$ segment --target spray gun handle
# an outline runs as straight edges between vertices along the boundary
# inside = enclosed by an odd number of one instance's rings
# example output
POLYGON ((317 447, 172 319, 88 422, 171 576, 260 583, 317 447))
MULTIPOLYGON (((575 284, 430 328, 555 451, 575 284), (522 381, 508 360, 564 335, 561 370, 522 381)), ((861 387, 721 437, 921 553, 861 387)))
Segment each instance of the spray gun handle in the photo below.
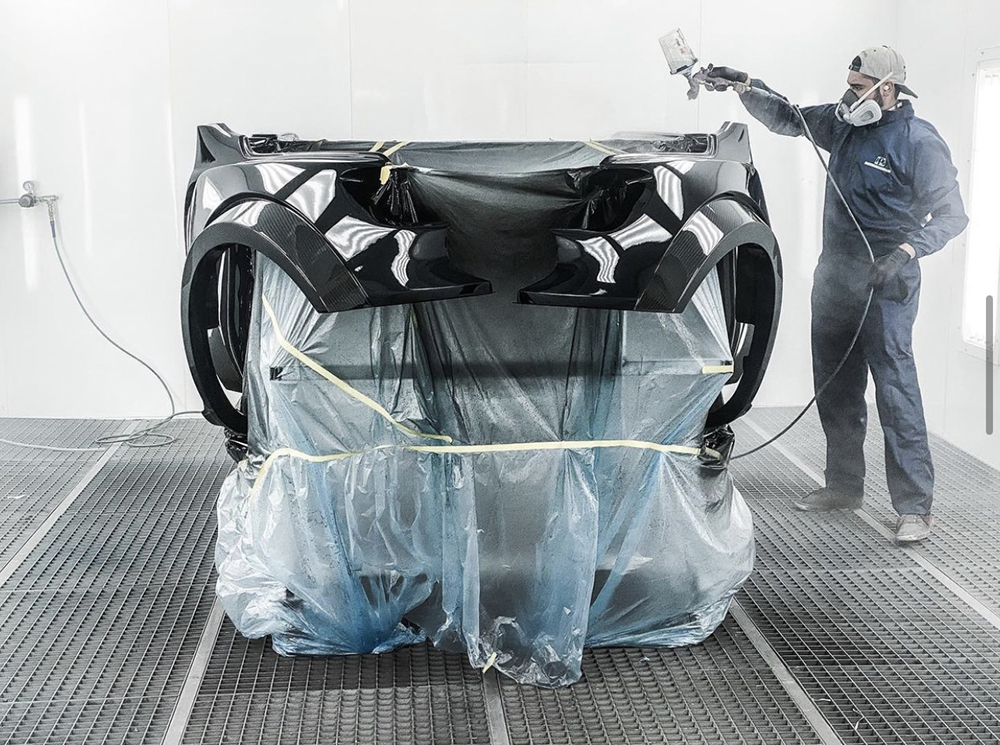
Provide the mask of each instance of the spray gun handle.
POLYGON ((741 95, 747 91, 750 87, 749 83, 736 82, 726 78, 713 78, 710 74, 710 69, 703 68, 697 72, 691 73, 686 75, 689 85, 688 98, 692 100, 696 99, 700 92, 702 85, 710 90, 726 90, 731 88, 741 95))
MULTIPOLYGON (((710 90, 727 90, 731 88, 739 94, 743 94, 751 87, 750 76, 746 73, 741 73, 746 76, 746 80, 740 81, 728 76, 713 75, 715 68, 710 64, 707 68, 703 68, 691 76, 710 90)), ((737 71, 730 71, 730 75, 736 72, 737 71)), ((729 68, 717 68, 727 70, 729 68)))

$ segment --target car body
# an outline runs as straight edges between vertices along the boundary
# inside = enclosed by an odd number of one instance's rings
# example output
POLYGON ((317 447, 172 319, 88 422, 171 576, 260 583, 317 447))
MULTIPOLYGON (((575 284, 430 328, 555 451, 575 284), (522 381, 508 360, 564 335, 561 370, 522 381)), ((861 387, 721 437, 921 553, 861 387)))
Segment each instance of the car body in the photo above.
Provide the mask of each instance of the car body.
POLYGON ((425 175, 472 174, 470 182, 488 189, 491 203, 511 195, 511 214, 531 215, 508 235, 541 256, 535 272, 512 299, 516 303, 645 312, 681 313, 701 282, 714 271, 719 277, 733 356, 732 395, 718 400, 707 416, 707 431, 717 431, 748 411, 767 367, 779 316, 782 281, 780 253, 770 226, 759 175, 752 163, 746 126, 728 123, 715 134, 675 135, 638 134, 581 143, 395 143, 313 140, 274 135, 242 136, 222 124, 198 127, 196 160, 185 198, 185 231, 188 253, 182 287, 182 320, 188 361, 210 422, 227 427, 234 436, 246 435, 247 415, 231 403, 224 390, 241 391, 255 255, 266 256, 288 273, 318 312, 340 312, 363 307, 443 301, 492 293, 495 284, 455 264, 456 247, 479 250, 475 198, 465 205, 451 193, 448 209, 429 209, 418 184, 425 175), (548 211, 544 200, 556 191, 560 200, 548 211))
POLYGON ((692 645, 711 635, 754 566, 753 519, 726 466, 735 441, 729 423, 748 409, 764 373, 776 329, 781 293, 781 261, 743 125, 729 125, 712 135, 625 135, 597 142, 381 142, 305 140, 275 135, 239 136, 222 125, 199 128, 197 161, 186 199, 188 253, 182 298, 188 358, 209 419, 226 427, 229 451, 240 462, 220 488, 217 595, 239 631, 268 637, 282 654, 352 654, 386 650, 426 639, 524 683, 559 687, 579 679, 585 645, 692 645))

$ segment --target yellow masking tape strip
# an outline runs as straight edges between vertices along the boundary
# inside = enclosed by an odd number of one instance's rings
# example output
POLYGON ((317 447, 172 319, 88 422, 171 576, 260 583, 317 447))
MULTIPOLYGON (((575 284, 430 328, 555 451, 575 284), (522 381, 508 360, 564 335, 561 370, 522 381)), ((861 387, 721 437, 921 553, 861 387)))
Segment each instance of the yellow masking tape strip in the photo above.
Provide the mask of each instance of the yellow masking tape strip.
POLYGON ((496 661, 498 656, 497 652, 493 652, 490 656, 486 664, 482 669, 482 673, 485 674, 493 666, 496 661))
POLYGON ((401 141, 384 152, 384 156, 389 156, 393 154, 411 142, 409 141, 401 141))
POLYGON ((702 368, 702 374, 709 374, 730 373, 734 372, 734 365, 730 364, 728 365, 707 365, 702 368))
POLYGON ((410 436, 452 442, 452 438, 445 435, 427 434, 413 429, 396 421, 386 409, 376 402, 351 386, 292 345, 284 336, 273 310, 266 297, 262 295, 262 304, 272 323, 275 335, 281 347, 294 357, 332 383, 344 392, 370 408, 384 418, 396 428, 410 436))
POLYGON ((403 449, 419 452, 438 453, 472 454, 498 452, 557 450, 570 450, 600 448, 625 448, 648 449, 664 453, 674 453, 696 455, 700 452, 699 448, 676 445, 665 445, 649 442, 630 440, 612 440, 574 441, 561 441, 493 444, 481 445, 410 446, 403 449))
POLYGON ((607 147, 596 142, 592 141, 584 141, 584 145, 585 144, 599 151, 609 155, 619 154, 623 152, 623 151, 607 147))
MULTIPOLYGON (((665 445, 649 442, 629 440, 605 440, 601 441, 562 441, 456 446, 403 446, 398 449, 417 452, 432 453, 476 454, 481 453, 550 450, 568 450, 621 447, 653 450, 664 453, 692 455, 698 455, 702 452, 696 447, 673 445, 665 445)), ((326 455, 311 455, 289 448, 280 448, 269 455, 254 482, 253 490, 257 490, 274 461, 280 457, 292 457, 315 463, 325 463, 358 456, 378 450, 390 449, 396 446, 382 445, 369 450, 339 453, 326 455)), ((711 450, 706 450, 708 455, 720 458, 719 454, 711 450)))
MULTIPOLYGON (((387 164, 381 168, 380 175, 380 183, 384 185, 388 181, 391 170, 395 167, 393 164, 387 164)), ((407 145, 411 141, 399 141, 397 144, 391 147, 382 154, 388 157, 407 145)), ((385 145, 385 141, 379 140, 369 152, 377 152, 385 145)))
POLYGON ((285 456, 293 457, 315 463, 321 463, 334 461, 352 457, 362 454, 359 452, 348 452, 325 455, 311 455, 289 448, 280 448, 270 454, 263 464, 253 484, 252 491, 256 492, 270 469, 272 464, 277 458, 285 456))

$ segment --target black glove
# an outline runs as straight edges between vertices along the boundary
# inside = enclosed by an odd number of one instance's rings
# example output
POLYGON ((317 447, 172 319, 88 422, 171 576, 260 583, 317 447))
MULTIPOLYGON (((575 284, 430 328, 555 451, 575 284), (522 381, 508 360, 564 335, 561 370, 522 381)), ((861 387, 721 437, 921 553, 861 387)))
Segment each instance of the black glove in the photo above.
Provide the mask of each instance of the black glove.
POLYGON ((749 86, 750 82, 750 76, 745 72, 724 66, 717 67, 713 65, 709 64, 706 73, 707 80, 706 85, 710 90, 721 91, 726 91, 735 84, 743 84, 749 86))
POLYGON ((879 289, 896 276, 900 270, 911 258, 908 251, 898 246, 894 251, 876 259, 870 271, 869 280, 870 286, 874 289, 879 289))

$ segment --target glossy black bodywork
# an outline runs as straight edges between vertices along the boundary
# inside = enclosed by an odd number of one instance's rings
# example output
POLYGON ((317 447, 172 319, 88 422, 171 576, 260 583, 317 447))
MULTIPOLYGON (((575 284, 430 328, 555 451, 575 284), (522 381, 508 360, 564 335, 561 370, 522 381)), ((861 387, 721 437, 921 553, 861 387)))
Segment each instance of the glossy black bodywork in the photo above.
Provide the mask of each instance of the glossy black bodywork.
MULTIPOLYGON (((198 129, 198 155, 185 200, 187 258, 182 289, 182 319, 189 363, 210 421, 246 433, 246 417, 231 405, 223 387, 241 391, 255 254, 262 254, 278 264, 294 281, 318 312, 347 311, 363 307, 453 299, 493 292, 493 284, 455 265, 454 256, 480 258, 491 246, 477 244, 476 226, 448 224, 437 217, 433 195, 425 183, 410 184, 435 169, 438 156, 461 179, 464 162, 492 195, 522 189, 509 212, 529 214, 536 197, 558 191, 562 202, 543 217, 507 231, 506 238, 542 252, 540 270, 511 298, 519 303, 656 312, 681 312, 705 277, 718 268, 736 370, 731 382, 739 384, 727 402, 720 399, 708 417, 708 429, 723 426, 747 411, 759 386, 772 347, 780 307, 782 266, 743 125, 727 125, 715 135, 645 136, 587 144, 604 153, 577 166, 530 173, 489 173, 490 154, 518 145, 481 143, 482 157, 475 161, 477 143, 463 143, 456 158, 453 144, 419 143, 408 153, 425 164, 419 168, 377 151, 383 143, 286 140, 272 135, 239 136, 220 124, 198 129)), ((466 223, 476 223, 475 204, 462 211, 438 210, 466 223)), ((545 143, 525 143, 524 148, 545 148, 545 143)))

